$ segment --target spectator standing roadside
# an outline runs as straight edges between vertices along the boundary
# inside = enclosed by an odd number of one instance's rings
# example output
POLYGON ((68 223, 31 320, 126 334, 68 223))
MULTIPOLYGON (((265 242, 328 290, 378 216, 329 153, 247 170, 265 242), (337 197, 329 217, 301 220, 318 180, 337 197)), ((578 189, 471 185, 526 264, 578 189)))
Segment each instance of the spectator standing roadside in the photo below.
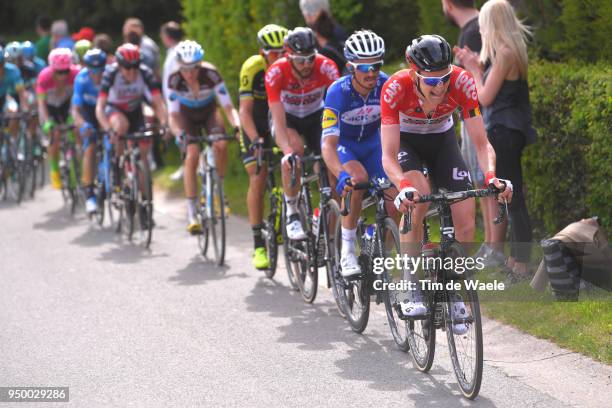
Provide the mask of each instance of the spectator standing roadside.
MULTIPOLYGON (((475 6, 475 0, 442 0, 442 7, 445 16, 450 23, 459 27, 460 31, 457 46, 460 50, 466 46, 471 50, 480 53, 482 44, 478 21, 479 13, 475 6)), ((505 227, 494 226, 493 219, 497 213, 497 205, 495 200, 491 198, 481 198, 479 201, 483 219, 484 233, 484 242, 473 257, 484 257, 487 265, 492 266, 500 265, 504 262, 503 246, 505 227)), ((461 119, 461 152, 469 171, 474 187, 479 188, 484 185, 484 173, 479 167, 475 148, 465 129, 463 121, 461 119)))
POLYGON ((113 43, 111 38, 108 34, 104 33, 99 33, 95 35, 93 42, 93 47, 100 49, 106 53, 107 57, 107 65, 112 64, 115 60, 113 43))
POLYGON ((67 48, 72 50, 74 46, 74 40, 70 36, 67 22, 64 20, 57 20, 52 23, 51 28, 51 48, 67 48))
POLYGON ((36 56, 46 61, 47 61, 48 56, 50 49, 51 34, 50 33, 51 23, 49 17, 43 15, 38 17, 36 21, 36 31, 39 37, 38 41, 36 41, 36 56))
POLYGON ((152 69, 158 80, 160 77, 160 53, 159 48, 155 42, 150 37, 145 34, 145 27, 141 20, 137 18, 127 18, 124 24, 122 31, 124 42, 131 43, 140 47, 142 63, 152 69))
POLYGON ((535 142, 536 135, 533 127, 527 79, 528 62, 527 41, 530 31, 516 16, 512 7, 506 0, 489 0, 481 9, 479 16, 480 31, 482 36, 482 49, 479 55, 466 47, 456 50, 457 59, 474 77, 478 91, 479 102, 483 109, 483 114, 489 140, 495 150, 497 158, 497 175, 512 182, 514 186, 514 197, 509 206, 509 216, 511 228, 511 254, 505 264, 511 271, 510 276, 513 281, 528 279, 527 263, 530 259, 532 232, 524 196, 521 163, 522 151, 526 145, 535 142), (490 66, 484 67, 486 62, 490 62, 490 66))
MULTIPOLYGON (((330 7, 329 0, 300 0, 299 5, 306 24, 310 27, 314 25, 319 17, 324 13, 330 17, 332 16, 330 7)), ((333 34, 334 39, 343 44, 348 36, 345 29, 335 21, 333 23, 334 27, 333 34)), ((343 49, 339 49, 340 53, 342 53, 343 49)))
POLYGON ((348 70, 346 66, 346 60, 343 54, 344 42, 337 39, 334 34, 335 27, 335 23, 331 17, 326 11, 322 11, 314 23, 308 26, 314 31, 317 40, 319 53, 333 60, 336 64, 338 69, 342 75, 347 74, 348 70))

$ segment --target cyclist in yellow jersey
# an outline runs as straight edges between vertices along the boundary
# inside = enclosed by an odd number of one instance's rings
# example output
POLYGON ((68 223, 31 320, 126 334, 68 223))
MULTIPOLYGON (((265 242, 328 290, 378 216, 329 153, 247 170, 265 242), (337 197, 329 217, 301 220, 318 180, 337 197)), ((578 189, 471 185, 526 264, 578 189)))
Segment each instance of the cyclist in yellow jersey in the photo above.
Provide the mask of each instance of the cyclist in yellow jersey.
POLYGON ((240 97, 239 114, 242 127, 241 138, 241 152, 244 166, 249 176, 249 186, 247 194, 247 206, 249 214, 249 221, 252 227, 254 243, 253 266, 258 269, 264 269, 269 267, 269 261, 261 231, 263 215, 263 197, 267 172, 267 165, 263 166, 258 174, 256 174, 256 166, 257 146, 269 147, 271 143, 271 135, 268 117, 268 104, 264 78, 267 67, 283 56, 283 40, 287 32, 286 28, 273 24, 268 24, 257 33, 257 41, 260 47, 259 54, 251 56, 243 63, 240 73, 240 97))

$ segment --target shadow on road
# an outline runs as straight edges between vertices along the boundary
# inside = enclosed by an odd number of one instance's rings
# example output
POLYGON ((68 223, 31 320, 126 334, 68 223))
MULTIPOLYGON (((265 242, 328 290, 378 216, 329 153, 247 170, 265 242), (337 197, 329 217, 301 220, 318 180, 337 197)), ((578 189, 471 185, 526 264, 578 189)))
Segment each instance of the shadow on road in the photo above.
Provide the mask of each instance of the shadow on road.
MULTIPOLYGON (((435 363, 429 375, 421 373, 412 367, 410 354, 398 350, 384 322, 384 332, 368 326, 364 334, 354 333, 340 316, 333 301, 321 301, 317 299, 313 305, 305 304, 298 293, 276 282, 261 277, 246 300, 250 312, 268 313, 271 317, 289 318, 291 323, 277 328, 282 334, 278 342, 296 344, 300 350, 315 352, 338 349, 338 355, 334 363, 340 369, 338 376, 345 380, 359 381, 376 390, 405 392, 408 400, 414 401, 416 407, 433 406, 468 406, 491 407, 495 405, 488 399, 480 397, 474 402, 464 399, 458 390, 454 373, 435 363), (343 347, 338 347, 337 343, 343 343, 343 347)), ((385 319, 373 311, 369 319, 385 319)))
POLYGON ((141 245, 128 241, 121 236, 115 234, 113 241, 117 246, 114 247, 100 254, 97 260, 104 261, 108 261, 119 264, 127 264, 140 262, 144 260, 149 260, 155 258, 165 258, 169 256, 167 253, 155 253, 141 245))
POLYGON ((209 281, 222 280, 222 279, 237 278, 244 279, 250 277, 245 273, 238 273, 230 274, 226 273, 232 268, 229 265, 217 266, 213 260, 203 258, 199 255, 195 255, 185 267, 176 271, 176 275, 168 278, 168 281, 177 283, 179 285, 199 285, 204 284, 209 281))
POLYGON ((56 231, 72 227, 78 226, 78 222, 86 218, 83 213, 78 213, 73 216, 67 207, 63 206, 59 208, 59 209, 45 213, 44 216, 46 219, 33 225, 33 229, 40 229, 50 231, 56 231))

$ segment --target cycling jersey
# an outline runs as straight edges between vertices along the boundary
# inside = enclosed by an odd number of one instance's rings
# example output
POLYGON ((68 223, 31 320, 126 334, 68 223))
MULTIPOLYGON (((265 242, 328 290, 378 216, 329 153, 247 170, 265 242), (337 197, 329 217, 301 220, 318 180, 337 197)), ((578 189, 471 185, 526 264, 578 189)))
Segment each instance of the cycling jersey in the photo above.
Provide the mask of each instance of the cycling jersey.
POLYGON ((195 96, 181 74, 180 70, 171 74, 168 80, 168 88, 170 103, 169 112, 183 112, 190 110, 202 109, 209 106, 213 110, 216 108, 215 97, 221 106, 225 106, 232 103, 228 91, 221 76, 215 67, 211 64, 206 62, 202 62, 199 68, 198 77, 199 87, 198 92, 195 96))
POLYGON ((407 69, 398 72, 391 76, 383 87, 381 104, 383 125, 392 124, 400 124, 400 132, 421 134, 442 133, 453 127, 452 113, 459 108, 464 119, 480 115, 476 85, 472 75, 460 67, 453 66, 448 90, 444 99, 429 116, 423 111, 421 99, 419 98, 415 83, 410 77, 411 70, 407 69))
POLYGON ((72 93, 74 80, 78 72, 78 68, 74 65, 70 67, 68 78, 66 84, 62 86, 59 86, 54 78, 54 72, 51 67, 47 67, 42 70, 38 77, 36 85, 36 91, 38 98, 44 98, 48 107, 60 107, 66 105, 67 101, 69 103, 72 93))
POLYGON ((120 72, 118 63, 114 63, 106 66, 101 82, 99 96, 107 97, 107 103, 114 108, 126 113, 141 109, 145 94, 149 91, 152 97, 161 93, 159 84, 155 79, 154 75, 150 68, 141 63, 136 80, 128 83, 120 72))
POLYGON ((72 98, 72 105, 78 108, 85 120, 93 125, 97 125, 97 120, 95 115, 95 111, 100 85, 96 86, 89 73, 88 68, 83 68, 75 78, 73 95, 72 98))
POLYGON ((4 98, 8 94, 13 94, 20 89, 23 85, 23 80, 18 67, 11 63, 5 62, 4 65, 4 73, 0 81, 0 98, 4 98))
POLYGON ((380 100, 382 88, 388 77, 385 73, 380 72, 375 88, 364 98, 352 87, 352 75, 345 76, 334 82, 329 89, 325 99, 325 107, 322 122, 322 138, 329 136, 339 136, 341 140, 352 140, 359 141, 364 138, 368 138, 372 136, 379 136, 381 115, 380 100))
POLYGON ((294 76, 290 60, 286 57, 279 59, 269 67, 265 76, 265 84, 269 103, 282 102, 286 113, 302 119, 322 109, 325 91, 339 76, 338 70, 334 62, 323 55, 317 54, 312 69, 311 76, 300 81, 294 76))
POLYGON ((248 98, 253 99, 253 111, 252 115, 257 130, 260 134, 269 132, 268 115, 268 104, 265 83, 266 62, 264 57, 260 55, 255 55, 248 58, 242 65, 240 73, 240 79, 239 94, 240 98, 248 98))

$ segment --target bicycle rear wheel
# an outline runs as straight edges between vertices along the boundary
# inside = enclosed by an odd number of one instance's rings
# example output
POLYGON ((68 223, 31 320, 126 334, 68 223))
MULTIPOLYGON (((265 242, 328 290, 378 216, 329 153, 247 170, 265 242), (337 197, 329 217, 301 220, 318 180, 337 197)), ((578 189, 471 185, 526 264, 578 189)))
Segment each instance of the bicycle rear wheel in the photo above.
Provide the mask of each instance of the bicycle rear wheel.
POLYGON ((213 249, 215 256, 215 261, 218 266, 224 265, 225 251, 226 233, 225 216, 226 218, 223 186, 215 170, 213 170, 209 179, 209 190, 213 196, 211 202, 211 212, 209 220, 210 232, 212 240, 213 249))
MULTIPOLYGON (((479 302, 476 290, 466 287, 465 282, 469 280, 471 276, 465 276, 459 280, 461 287, 461 291, 447 291, 447 300, 444 309, 447 339, 451 359, 460 390, 467 399, 474 399, 478 394, 481 386, 483 367, 483 336, 479 302)), ((446 257, 457 258, 466 256, 460 243, 454 242, 447 252, 446 257)))
MULTIPOLYGON (((340 302, 344 309, 345 317, 354 332, 360 333, 364 331, 369 320, 370 302, 370 296, 369 285, 367 277, 367 271, 362 269, 362 275, 351 280, 344 279, 341 274, 340 268, 337 268, 334 286, 340 302)), ((362 268, 366 266, 362 260, 366 255, 361 238, 364 232, 361 222, 357 229, 357 237, 355 240, 355 251, 360 261, 362 268)), ((341 222, 338 221, 336 231, 336 247, 337 259, 340 260, 342 242, 341 235, 341 222)))
POLYGON ((274 277, 276 271, 278 256, 278 238, 275 224, 278 216, 277 212, 279 211, 277 197, 270 191, 271 196, 270 203, 270 211, 267 218, 264 221, 264 226, 262 230, 262 233, 265 243, 266 250, 269 261, 269 265, 265 272, 266 277, 270 279, 274 277))
POLYGON ((143 184, 143 199, 139 201, 139 205, 138 209, 139 213, 139 219, 142 241, 147 249, 149 248, 151 243, 154 224, 153 217, 153 196, 152 181, 149 167, 144 164, 142 160, 138 162, 139 173, 142 174, 143 184))
MULTIPOLYGON (((391 290, 385 285, 383 291, 383 299, 385 306, 389 327, 397 347, 404 352, 408 351, 409 347, 407 335, 407 322, 401 319, 395 306, 400 302, 397 298, 399 291, 391 290)), ((390 218, 385 218, 384 223, 384 249, 385 257, 395 259, 396 255, 401 255, 401 247, 398 228, 395 222, 390 218)), ((404 278, 404 271, 395 264, 393 269, 384 271, 381 275, 383 283, 400 283, 404 278)))
POLYGON ((331 284, 333 294, 337 309, 342 318, 346 318, 346 295, 343 293, 345 289, 345 284, 340 272, 339 266, 340 262, 340 253, 338 250, 339 246, 338 244, 341 240, 341 217, 338 203, 332 198, 328 203, 328 242, 326 244, 326 255, 328 259, 326 266, 329 280, 331 284))
POLYGON ((296 280, 301 294, 304 301, 311 304, 316 298, 318 286, 318 263, 315 242, 316 239, 308 227, 307 219, 312 217, 302 193, 300 197, 298 204, 298 209, 301 221, 307 236, 306 240, 300 241, 292 241, 297 245, 296 249, 300 251, 300 257, 302 261, 297 264, 299 268, 294 268, 294 273, 296 273, 296 280))
POLYGON ((292 289, 297 291, 299 288, 294 271, 294 263, 297 262, 297 257, 295 253, 290 251, 291 246, 287 235, 286 228, 286 204, 283 195, 282 202, 281 227, 283 240, 283 246, 285 261, 286 268, 290 285, 292 289))

